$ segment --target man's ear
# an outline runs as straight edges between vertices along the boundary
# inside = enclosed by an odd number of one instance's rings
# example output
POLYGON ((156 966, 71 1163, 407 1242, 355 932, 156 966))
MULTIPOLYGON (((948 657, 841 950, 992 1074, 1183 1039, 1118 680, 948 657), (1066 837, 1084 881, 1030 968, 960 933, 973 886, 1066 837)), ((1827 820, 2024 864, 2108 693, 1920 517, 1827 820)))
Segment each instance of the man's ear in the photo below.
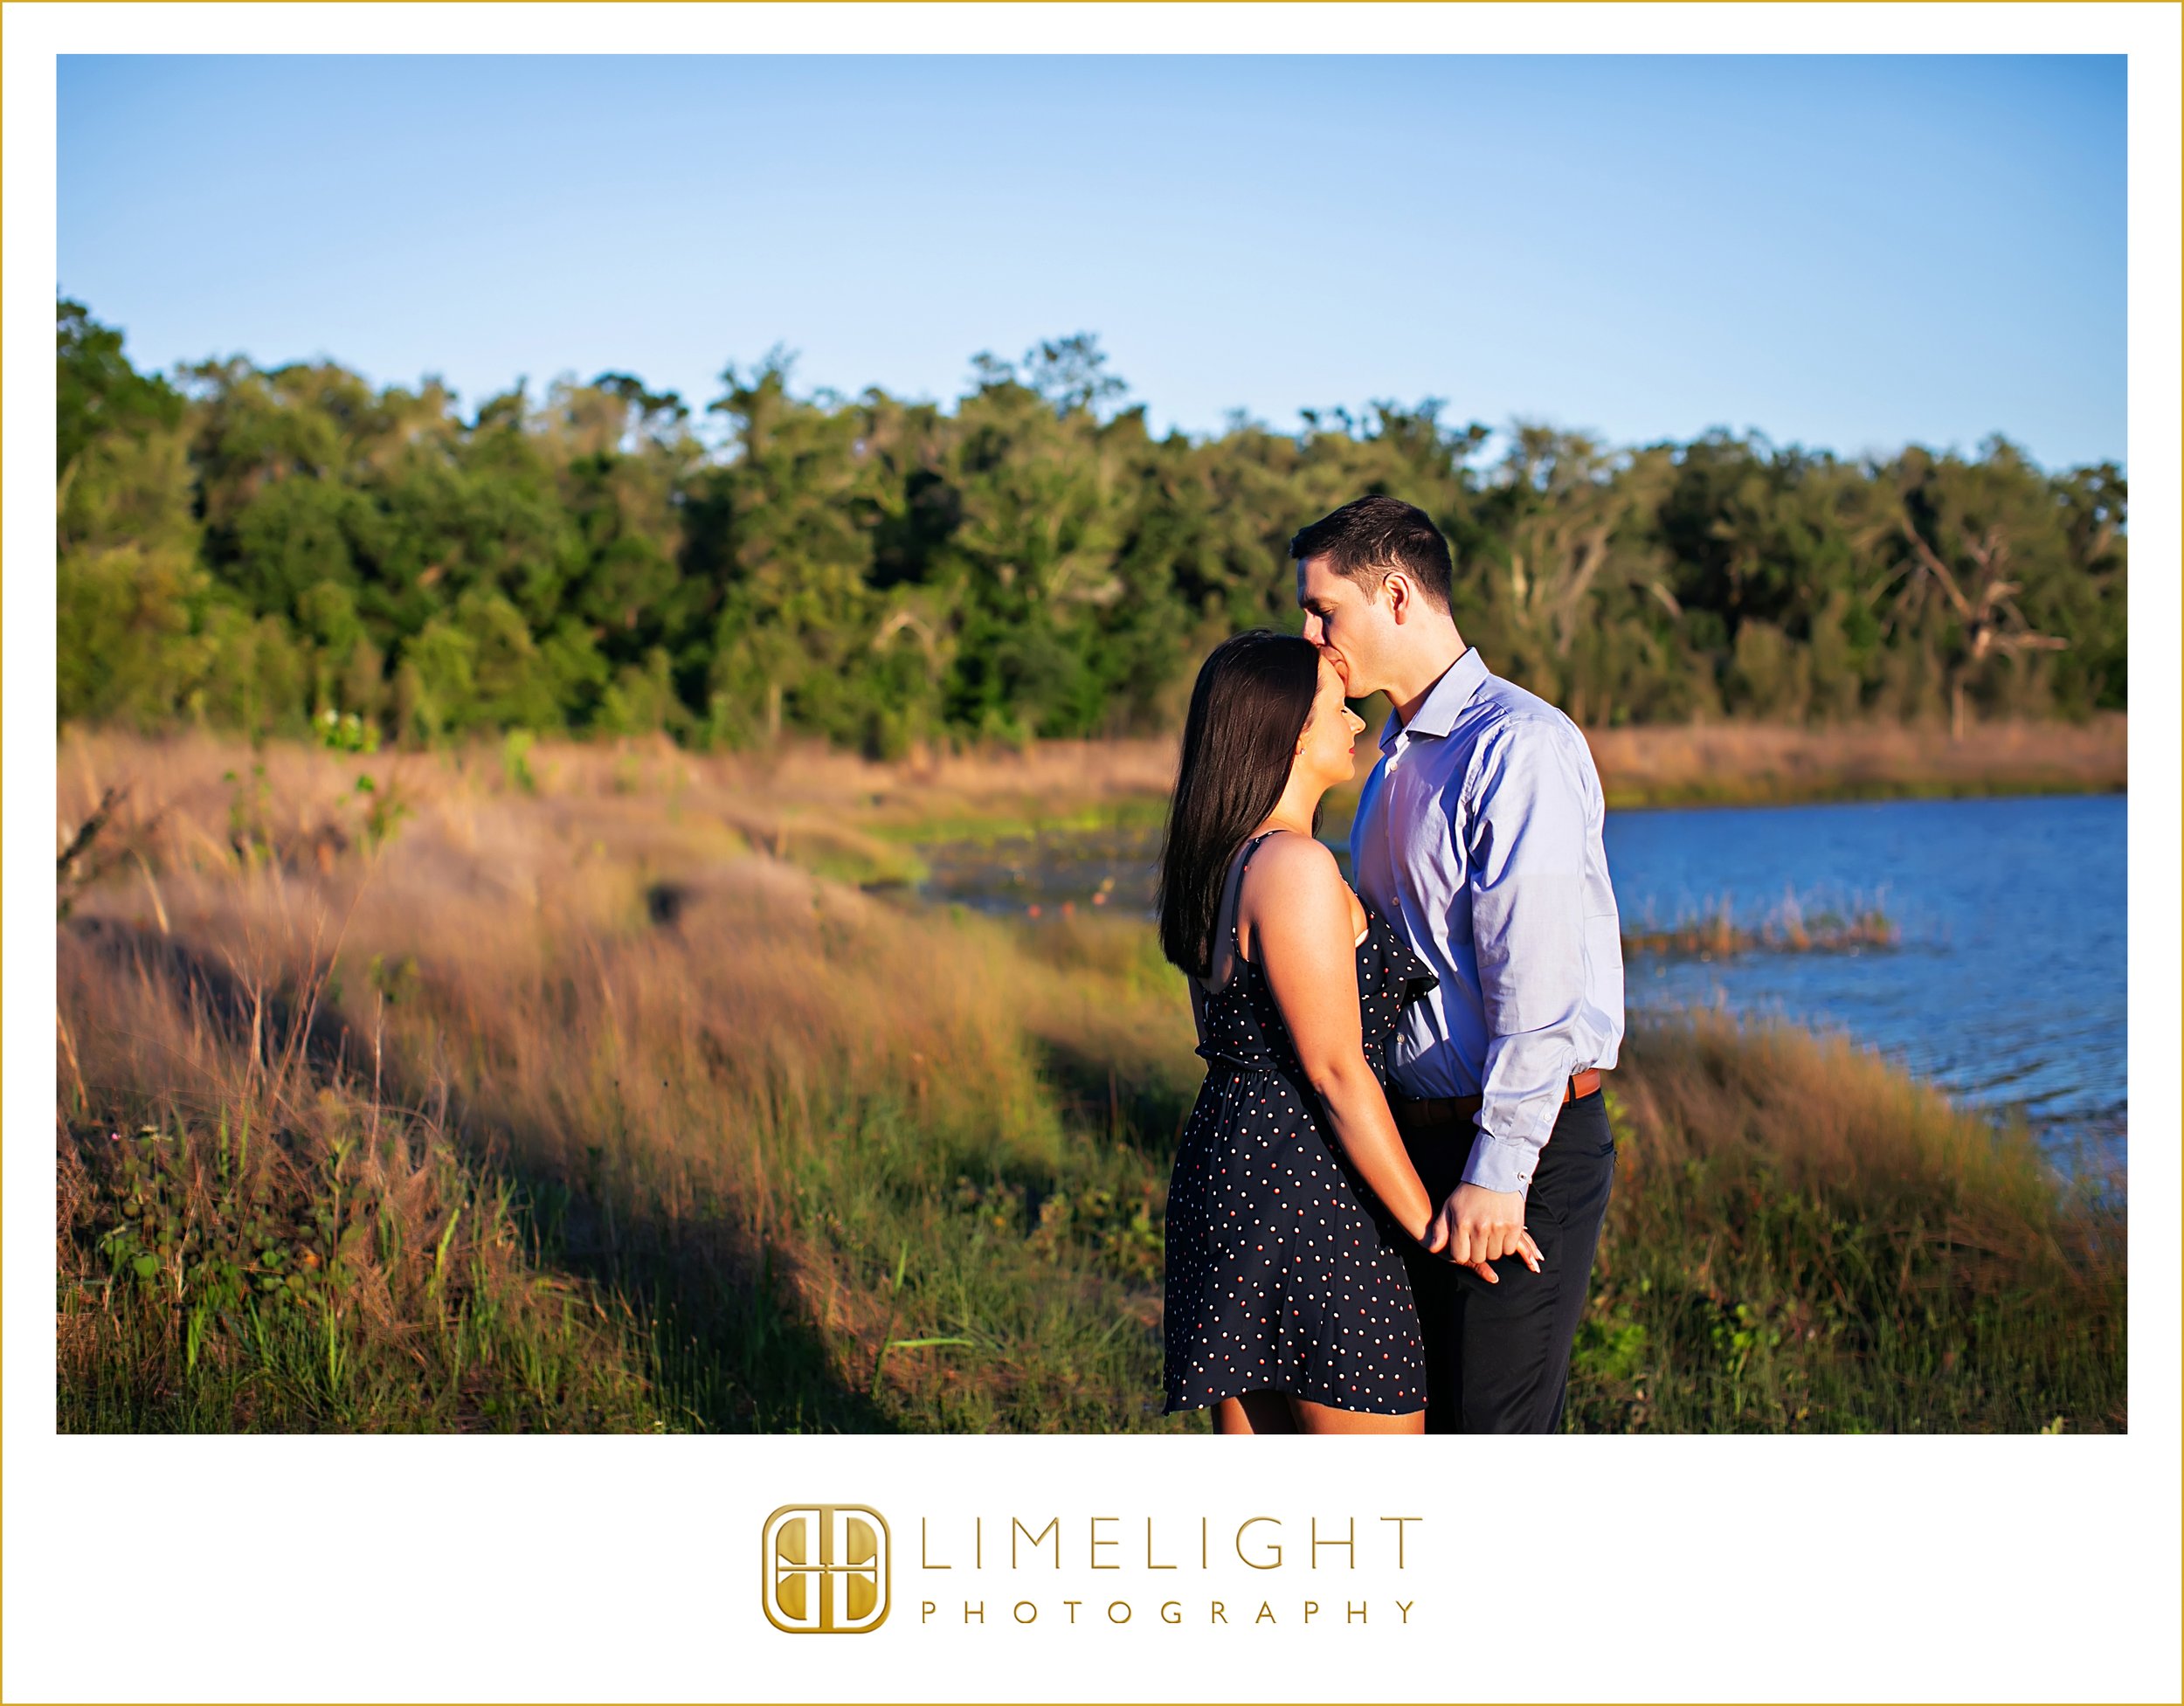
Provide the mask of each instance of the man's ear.
POLYGON ((1383 580, 1383 591, 1387 600, 1392 618, 1400 626, 1414 610, 1417 596, 1416 590, 1406 576, 1400 570, 1393 570, 1383 580))

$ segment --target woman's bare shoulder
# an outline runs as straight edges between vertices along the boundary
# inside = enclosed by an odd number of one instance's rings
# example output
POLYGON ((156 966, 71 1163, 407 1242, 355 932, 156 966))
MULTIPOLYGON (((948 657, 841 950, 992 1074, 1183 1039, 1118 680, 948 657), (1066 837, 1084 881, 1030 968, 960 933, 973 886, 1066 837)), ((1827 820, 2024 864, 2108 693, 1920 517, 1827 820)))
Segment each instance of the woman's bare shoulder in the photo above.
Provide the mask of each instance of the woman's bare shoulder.
POLYGON ((1331 851, 1314 838, 1291 832, 1275 834, 1261 848, 1250 867, 1254 881, 1248 886, 1239 915, 1240 934, 1248 956, 1257 957, 1259 943, 1265 942, 1277 953, 1288 951, 1282 944, 1324 943, 1330 948, 1338 940, 1358 941, 1365 916, 1331 851))
POLYGON ((1338 864, 1331 850, 1315 839, 1292 831, 1273 832, 1260 846, 1249 867, 1261 904, 1269 895, 1296 897, 1344 886, 1338 864))
POLYGON ((1368 922, 1362 904, 1343 875, 1334 852, 1317 839, 1294 832, 1275 833, 1261 847, 1251 868, 1255 873, 1263 863, 1268 868, 1262 888, 1247 897, 1241 916, 1246 920, 1287 920, 1320 914, 1320 910, 1339 903, 1355 941, 1361 941, 1368 922))

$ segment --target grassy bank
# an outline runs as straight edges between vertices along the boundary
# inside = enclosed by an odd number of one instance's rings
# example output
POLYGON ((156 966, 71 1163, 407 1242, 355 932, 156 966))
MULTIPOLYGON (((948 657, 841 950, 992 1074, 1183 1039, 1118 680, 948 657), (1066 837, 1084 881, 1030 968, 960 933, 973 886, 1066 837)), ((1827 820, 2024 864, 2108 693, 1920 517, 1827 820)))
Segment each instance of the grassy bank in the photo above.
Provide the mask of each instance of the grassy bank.
MULTIPOLYGON (((1162 1205, 1169 1154, 1199 1079, 1180 984, 1135 920, 1084 917, 1035 927, 895 903, 803 864, 800 843, 884 852, 939 805, 973 818, 1049 798, 1126 812, 1145 782, 1129 763, 933 773, 897 785, 828 759, 757 776, 653 749, 362 756, 71 735, 61 749, 61 839, 72 840, 109 788, 128 784, 72 870, 62 949, 57 1263, 64 1426, 1197 1429, 1158 1415, 1162 1205)), ((2027 1143, 1992 1135, 1876 1064, 1808 1039, 1698 1025, 1637 1037, 1617 1082, 1624 1170, 1572 1395, 1585 1427, 2109 1427, 2123 1423, 2122 1230, 2056 1195, 2027 1143)))
POLYGON ((2105 1431, 2125 1426, 2125 1230, 2120 1205, 2091 1180, 2063 1191, 2022 1125, 1998 1129, 1847 1042, 1704 1012, 1682 1022, 1638 1025, 1611 1100, 1619 1147, 1617 1184, 1573 1366, 1570 1425, 1586 1431, 2105 1431))

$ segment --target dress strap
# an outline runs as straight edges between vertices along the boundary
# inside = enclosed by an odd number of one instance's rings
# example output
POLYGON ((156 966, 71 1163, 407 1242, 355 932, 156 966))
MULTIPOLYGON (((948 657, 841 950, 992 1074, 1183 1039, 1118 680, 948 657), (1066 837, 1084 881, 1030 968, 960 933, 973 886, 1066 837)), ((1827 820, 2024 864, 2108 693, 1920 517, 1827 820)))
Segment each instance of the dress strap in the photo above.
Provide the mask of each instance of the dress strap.
POLYGON ((1237 872, 1231 922, 1232 944, 1240 963, 1242 959, 1238 923, 1241 912, 1241 887, 1245 873, 1259 846, 1275 831, 1269 830, 1253 839, 1248 843, 1237 872))

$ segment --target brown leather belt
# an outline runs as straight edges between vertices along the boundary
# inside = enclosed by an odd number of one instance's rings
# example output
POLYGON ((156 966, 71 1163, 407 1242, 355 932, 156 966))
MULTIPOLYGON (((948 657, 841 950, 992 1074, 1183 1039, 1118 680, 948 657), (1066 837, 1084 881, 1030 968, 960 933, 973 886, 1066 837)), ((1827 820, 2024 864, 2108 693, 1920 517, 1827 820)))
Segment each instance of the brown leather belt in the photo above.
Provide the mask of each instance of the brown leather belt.
MULTIPOLYGON (((1482 1098, 1477 1095, 1451 1098, 1413 1098, 1391 1091, 1388 1095, 1389 1103, 1399 1122, 1416 1127, 1428 1128, 1473 1122, 1482 1107, 1482 1098)), ((1565 1086, 1563 1101, 1566 1103, 1596 1093, 1601 1087, 1602 1074, 1598 1068, 1588 1068, 1572 1075, 1565 1086)))

